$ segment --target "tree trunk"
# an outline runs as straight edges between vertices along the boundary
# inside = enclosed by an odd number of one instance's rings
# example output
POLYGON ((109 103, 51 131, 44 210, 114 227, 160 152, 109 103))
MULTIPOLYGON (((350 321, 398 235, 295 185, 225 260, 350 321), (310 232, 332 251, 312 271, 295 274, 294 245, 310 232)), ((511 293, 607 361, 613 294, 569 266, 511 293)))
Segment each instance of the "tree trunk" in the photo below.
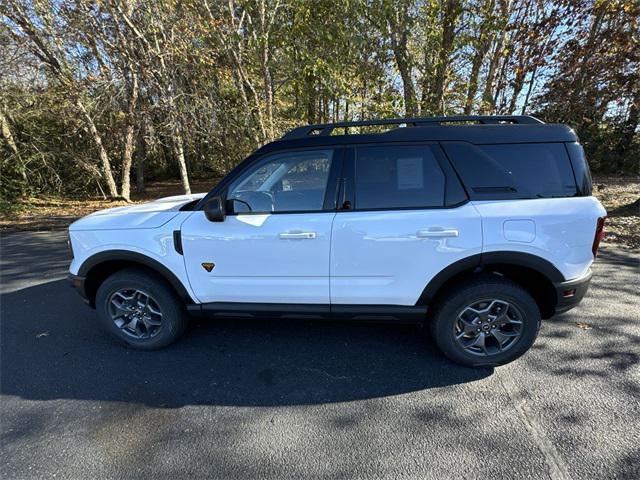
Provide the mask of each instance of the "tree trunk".
POLYGON ((492 100, 495 112, 493 112, 498 114, 511 113, 524 82, 531 47, 528 40, 523 39, 522 34, 525 30, 531 11, 538 9, 538 4, 537 0, 522 0, 519 5, 517 3, 517 15, 513 23, 509 29, 512 33, 506 46, 505 53, 501 58, 502 62, 495 89, 492 100), (508 105, 506 97, 506 88, 509 84, 509 72, 514 70, 517 72, 516 77, 513 81, 513 94, 508 105), (515 68, 510 60, 514 57, 518 60, 518 64, 515 68), (497 101, 502 96, 500 103, 497 101))
POLYGON ((527 73, 527 68, 528 58, 525 58, 519 66, 517 73, 513 81, 513 90, 508 109, 506 114, 513 114, 515 110, 516 106, 517 100, 521 92, 524 85, 527 73))
POLYGON ((316 123, 316 110, 315 103, 316 99, 315 90, 315 78, 310 73, 306 75, 305 82, 305 90, 304 94, 306 97, 306 106, 305 110, 307 123, 312 124, 316 123))
POLYGON ((502 27, 496 42, 490 62, 485 82, 485 87, 482 96, 482 103, 480 109, 480 114, 494 113, 495 109, 494 94, 494 84, 497 69, 503 54, 503 46, 507 35, 506 26, 508 22, 511 4, 511 0, 499 0, 500 15, 502 27))
POLYGON ((173 141, 174 155, 178 163, 180 175, 183 187, 184 194, 191 194, 191 191, 187 172, 187 168, 184 154, 183 139, 178 127, 174 123, 173 132, 173 141))
POLYGON ((435 73, 433 70, 436 62, 434 56, 433 48, 425 47, 423 50, 424 56, 422 68, 421 93, 420 99, 421 115, 425 116, 433 113, 430 102, 435 73))
POLYGON ((137 138, 136 155, 135 153, 136 165, 136 189, 137 193, 144 193, 145 189, 144 170, 144 162, 146 155, 146 143, 144 137, 144 126, 139 133, 137 138))
POLYGON ((20 195, 26 195, 29 184, 25 166, 20 157, 18 148, 12 133, 7 119, 1 109, 0 111, 0 129, 2 134, 2 138, 4 139, 15 158, 17 166, 18 173, 22 179, 23 184, 20 187, 20 195))
POLYGON ((252 110, 260 128, 262 138, 262 142, 268 138, 267 131, 265 125, 260 99, 256 90, 245 71, 241 60, 235 52, 232 52, 232 56, 235 60, 236 67, 238 70, 239 77, 241 81, 248 89, 253 101, 253 106, 252 110))
POLYGON ((436 73, 435 83, 433 88, 431 100, 431 105, 434 111, 439 114, 444 114, 444 92, 447 81, 447 73, 449 66, 450 56, 453 49, 453 45, 455 38, 455 27, 461 8, 460 0, 447 0, 443 21, 443 29, 436 73))
POLYGON ((263 71, 265 95, 266 113, 267 129, 266 127, 268 141, 272 141, 274 138, 274 124, 273 120, 274 110, 273 106, 274 102, 273 86, 271 73, 268 64, 268 57, 266 51, 263 58, 263 71))
POLYGON ((607 11, 607 5, 604 1, 598 8, 594 9, 596 12, 591 24, 588 38, 584 50, 584 54, 580 62, 576 82, 570 97, 569 106, 572 107, 580 104, 579 98, 583 94, 584 82, 587 77, 589 60, 591 58, 594 47, 604 19, 604 16, 607 11))
POLYGON ((473 57, 472 64, 467 91, 464 110, 465 115, 470 115, 473 108, 474 99, 478 88, 478 79, 480 70, 493 39, 493 33, 489 33, 488 30, 490 27, 490 18, 492 15, 495 4, 495 0, 486 0, 483 10, 489 18, 485 18, 480 28, 478 36, 476 49, 473 57))
POLYGON ((406 12, 402 13, 396 11, 395 15, 388 19, 388 28, 395 60, 399 72, 403 83, 403 94, 406 116, 412 117, 417 115, 418 109, 417 98, 413 81, 407 45, 408 40, 408 36, 405 25, 406 12))
MULTIPOLYGON (((260 27, 263 44, 261 54, 261 59, 265 97, 265 107, 267 140, 272 141, 274 137, 274 123, 273 119, 274 111, 274 90, 271 72, 269 64, 270 60, 270 53, 269 32, 270 26, 266 16, 266 5, 264 0, 260 4, 259 11, 260 27)), ((275 15, 275 10, 271 15, 275 15)), ((277 11, 278 5, 275 8, 277 11)))
POLYGON ((0 127, 2 134, 3 138, 7 144, 9 148, 14 155, 18 155, 18 149, 9 126, 8 120, 5 116, 1 110, 0 113, 0 127))
POLYGON ((521 112, 521 115, 525 115, 528 105, 535 80, 536 75, 538 66, 536 65, 533 70, 532 72, 530 81, 528 86, 526 95, 523 104, 521 112))
POLYGON ((121 195, 126 201, 130 201, 130 176, 135 138, 135 112, 138 95, 138 85, 137 74, 131 73, 131 80, 130 93, 127 117, 127 122, 124 141, 122 164, 121 195))
POLYGON ((411 69, 404 54, 399 52, 395 54, 396 61, 403 83, 403 94, 406 116, 412 117, 417 115, 417 102, 415 90, 411 74, 411 69))
POLYGON ((121 191, 121 195, 124 200, 130 201, 130 177, 134 147, 135 135, 135 130, 134 125, 130 124, 126 128, 124 143, 122 163, 121 191))
POLYGON ((260 142, 260 138, 251 124, 251 119, 254 115, 251 115, 251 109, 249 105, 248 99, 245 88, 239 73, 237 71, 232 74, 233 81, 236 87, 240 93, 241 98, 244 108, 244 122, 248 132, 252 137, 255 145, 258 145, 260 142))
POLYGON ((117 186, 116 186, 110 165, 110 160, 107 152, 102 142, 102 140, 93 120, 89 114, 81 100, 77 99, 75 103, 84 118, 89 133, 97 149, 101 167, 101 174, 108 187, 109 195, 112 199, 118 198, 117 186))

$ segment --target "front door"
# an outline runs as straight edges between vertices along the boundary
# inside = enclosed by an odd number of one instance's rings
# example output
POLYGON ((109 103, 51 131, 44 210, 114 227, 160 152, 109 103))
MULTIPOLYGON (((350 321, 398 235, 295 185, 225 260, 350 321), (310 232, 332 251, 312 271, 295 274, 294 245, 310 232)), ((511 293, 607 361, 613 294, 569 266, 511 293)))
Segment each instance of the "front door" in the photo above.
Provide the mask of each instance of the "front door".
POLYGON ((201 210, 194 212, 182 225, 184 260, 190 284, 200 303, 217 302, 329 304, 329 261, 332 222, 335 215, 335 193, 339 164, 337 150, 326 149, 295 151, 267 155, 254 161, 230 183, 224 194, 228 211, 224 222, 210 222, 201 210))

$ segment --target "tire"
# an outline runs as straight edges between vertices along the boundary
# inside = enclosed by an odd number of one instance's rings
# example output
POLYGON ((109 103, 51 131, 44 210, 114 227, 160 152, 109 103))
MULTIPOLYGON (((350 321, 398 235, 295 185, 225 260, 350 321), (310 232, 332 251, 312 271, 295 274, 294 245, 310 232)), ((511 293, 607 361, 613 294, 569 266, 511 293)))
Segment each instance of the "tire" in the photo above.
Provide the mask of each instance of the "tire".
POLYGON ((538 335, 541 319, 539 308, 530 294, 519 285, 503 277, 496 275, 483 275, 468 280, 449 290, 446 295, 435 307, 430 326, 432 337, 443 354, 454 362, 467 366, 480 367, 503 365, 513 361, 525 353, 533 344, 538 335))
POLYGON ((96 296, 96 309, 103 327, 113 335, 136 349, 147 350, 161 349, 176 341, 184 332, 188 324, 188 320, 183 303, 172 288, 152 273, 142 269, 132 268, 119 271, 107 278, 99 287, 96 296), (146 310, 141 306, 146 303, 146 310))

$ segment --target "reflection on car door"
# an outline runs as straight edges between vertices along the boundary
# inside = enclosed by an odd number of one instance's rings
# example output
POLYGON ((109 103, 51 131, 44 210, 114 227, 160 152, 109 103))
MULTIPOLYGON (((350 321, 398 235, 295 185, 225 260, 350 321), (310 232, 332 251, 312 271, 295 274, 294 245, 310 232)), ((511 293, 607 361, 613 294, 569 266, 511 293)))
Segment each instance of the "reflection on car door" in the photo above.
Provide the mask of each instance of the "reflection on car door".
POLYGON ((233 209, 223 222, 209 222, 202 211, 195 211, 182 225, 182 234, 185 264, 192 289, 200 302, 233 302, 329 304, 329 256, 332 222, 335 215, 335 191, 337 183, 337 171, 341 168, 340 150, 326 149, 309 150, 268 155, 249 166, 226 188, 227 208, 233 209), (202 263, 214 263, 214 268, 209 272, 203 268, 202 263))
POLYGON ((453 208, 444 208, 445 194, 445 175, 436 156, 442 154, 437 145, 405 145, 401 146, 365 146, 357 148, 345 160, 345 170, 350 178, 352 209, 339 211, 334 220, 331 250, 331 304, 414 305, 429 280, 444 268, 460 259, 481 252, 481 219, 474 207, 469 203, 453 208))

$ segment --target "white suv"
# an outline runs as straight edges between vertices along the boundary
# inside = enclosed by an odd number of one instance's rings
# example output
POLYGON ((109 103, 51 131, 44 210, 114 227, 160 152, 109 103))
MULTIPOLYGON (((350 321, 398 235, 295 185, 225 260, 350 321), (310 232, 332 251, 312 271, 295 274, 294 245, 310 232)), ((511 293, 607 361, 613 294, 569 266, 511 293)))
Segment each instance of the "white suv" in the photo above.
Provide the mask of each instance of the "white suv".
POLYGON ((603 230, 605 210, 591 194, 591 179, 583 151, 573 131, 564 125, 546 125, 532 116, 419 118, 315 125, 298 128, 260 149, 243 161, 206 195, 171 197, 145 204, 99 211, 73 223, 69 230, 73 258, 69 277, 109 331, 135 348, 156 349, 172 343, 186 328, 188 315, 329 318, 428 322, 437 345, 450 359, 469 366, 500 365, 516 359, 532 346, 542 319, 574 307, 589 287, 590 271, 603 230), (393 127, 381 133, 366 133, 386 125, 393 127))

